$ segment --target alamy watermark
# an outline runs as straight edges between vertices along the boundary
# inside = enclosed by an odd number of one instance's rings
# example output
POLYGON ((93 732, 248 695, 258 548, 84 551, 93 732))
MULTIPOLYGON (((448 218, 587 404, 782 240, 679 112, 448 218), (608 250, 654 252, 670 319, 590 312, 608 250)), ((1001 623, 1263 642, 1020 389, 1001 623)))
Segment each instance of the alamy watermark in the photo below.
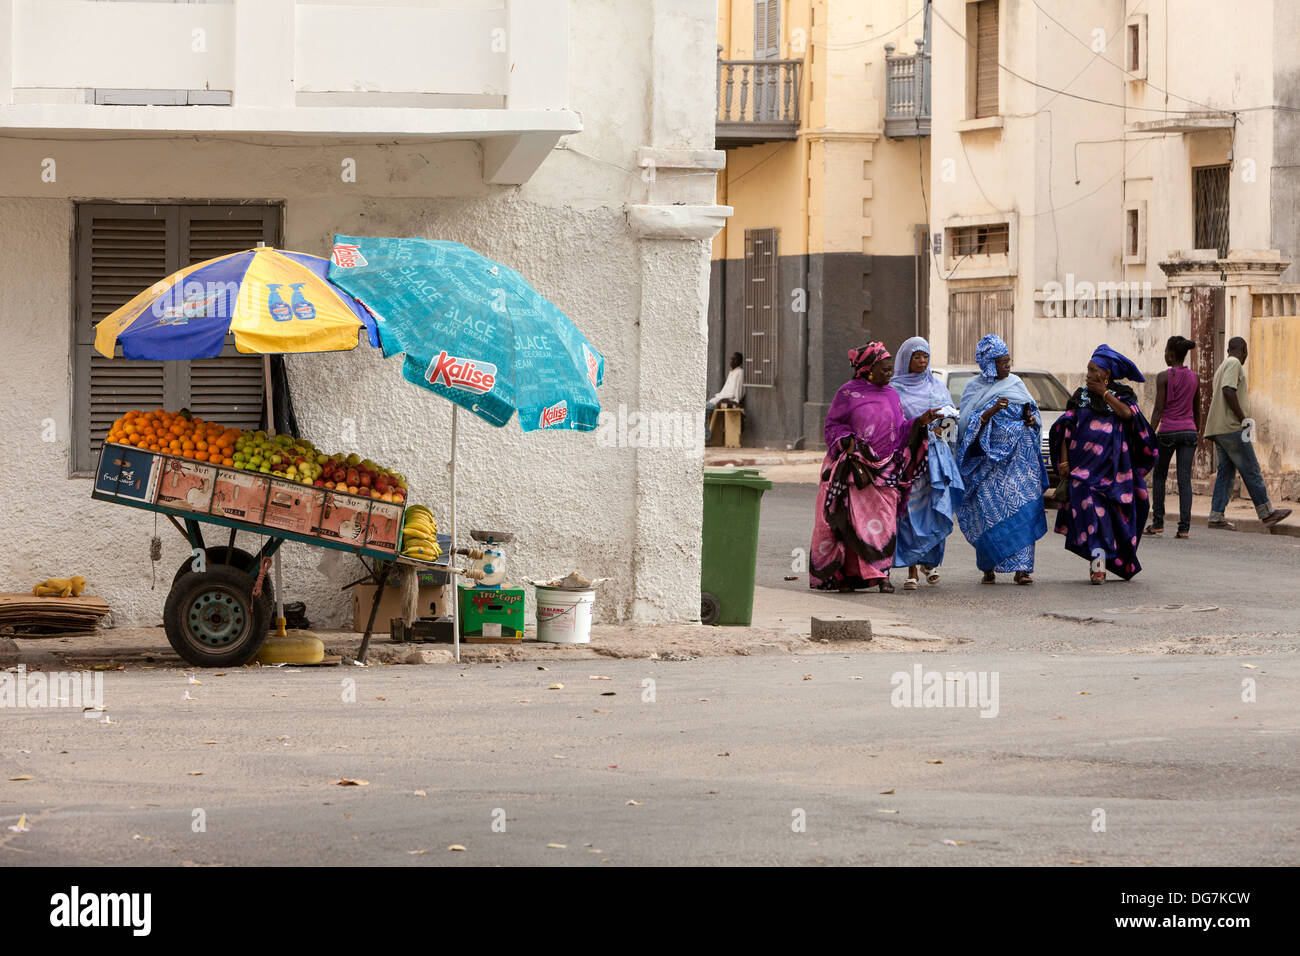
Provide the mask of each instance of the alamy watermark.
POLYGON ((599 413, 595 435, 597 446, 603 448, 652 448, 683 449, 696 456, 702 456, 704 451, 704 426, 703 413, 699 411, 629 411, 626 403, 620 403, 615 410, 603 410, 599 413))
POLYGON ((0 708, 82 708, 87 718, 99 718, 104 708, 103 697, 103 674, 89 671, 69 672, 27 672, 24 664, 14 669, 0 672, 0 708))
POLYGON ((1108 281, 1092 282, 1087 280, 1077 281, 1074 273, 1067 273, 1064 285, 1054 279, 1043 286, 1042 308, 1044 318, 1101 317, 1135 319, 1148 324, 1153 313, 1152 302, 1152 286, 1150 282, 1108 281))
POLYGON ((999 672, 956 672, 926 671, 917 663, 911 672, 899 671, 891 675, 891 705, 897 708, 952 708, 956 707, 979 708, 981 718, 995 718, 999 712, 999 672))

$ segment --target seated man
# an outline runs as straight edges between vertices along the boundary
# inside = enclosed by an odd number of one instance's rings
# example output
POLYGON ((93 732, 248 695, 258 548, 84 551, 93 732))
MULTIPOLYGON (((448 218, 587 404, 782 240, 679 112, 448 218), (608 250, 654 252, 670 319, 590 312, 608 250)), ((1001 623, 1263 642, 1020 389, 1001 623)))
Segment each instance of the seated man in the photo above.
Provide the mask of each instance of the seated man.
POLYGON ((714 408, 739 407, 743 399, 744 389, 743 355, 737 351, 730 357, 730 371, 722 388, 706 402, 705 441, 711 441, 711 419, 714 408))

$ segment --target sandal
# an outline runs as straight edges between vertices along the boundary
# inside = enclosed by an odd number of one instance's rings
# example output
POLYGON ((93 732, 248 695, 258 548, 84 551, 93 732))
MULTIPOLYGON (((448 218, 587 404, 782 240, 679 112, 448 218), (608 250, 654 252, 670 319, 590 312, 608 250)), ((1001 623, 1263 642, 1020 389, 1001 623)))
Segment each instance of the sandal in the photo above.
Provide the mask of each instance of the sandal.
POLYGON ((996 584, 996 577, 994 571, 988 571, 984 573, 981 582, 983 584, 996 584))
POLYGON ((1026 571, 1017 571, 1014 576, 1014 583, 1018 585, 1030 585, 1034 583, 1031 573, 1026 571))
POLYGON ((1191 536, 1188 531, 1178 531, 1175 535, 1175 539, 1187 539, 1191 536))
POLYGON ((1100 557, 1092 561, 1090 567, 1090 583, 1094 585, 1100 585, 1104 583, 1106 579, 1106 572, 1103 560, 1100 557))
POLYGON ((879 592, 887 594, 891 594, 895 592, 895 589, 891 582, 886 578, 879 583, 879 592))
POLYGON ((940 581, 939 569, 935 567, 926 570, 925 574, 927 582, 932 585, 936 585, 940 581))
POLYGON ((1158 526, 1154 524, 1147 526, 1144 533, 1148 535, 1156 535, 1163 534, 1164 529, 1162 525, 1158 526))
POLYGON ((904 590, 915 591, 918 587, 918 578, 910 577, 906 579, 904 586, 904 590))
POLYGON ((1235 523, 1224 520, 1217 520, 1207 522, 1207 528, 1234 531, 1236 531, 1236 527, 1235 523))

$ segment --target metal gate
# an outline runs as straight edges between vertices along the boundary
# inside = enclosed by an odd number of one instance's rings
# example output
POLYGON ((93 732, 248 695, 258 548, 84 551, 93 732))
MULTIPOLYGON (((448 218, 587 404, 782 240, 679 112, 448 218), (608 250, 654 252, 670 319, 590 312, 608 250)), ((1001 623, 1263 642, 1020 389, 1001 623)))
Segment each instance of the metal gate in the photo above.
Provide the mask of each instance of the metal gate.
POLYGON ((777 355, 778 278, 777 233, 775 228, 745 229, 742 336, 746 386, 770 386, 775 384, 777 355))
POLYGON ((1226 258, 1229 246, 1229 207, 1230 165, 1194 167, 1193 173, 1195 231, 1196 249, 1216 249, 1219 258, 1226 258))
POLYGON ((1002 338, 1014 354, 1014 301, 1011 287, 954 292, 950 296, 949 321, 949 363, 954 364, 974 364, 975 350, 980 339, 987 334, 995 334, 1002 338))

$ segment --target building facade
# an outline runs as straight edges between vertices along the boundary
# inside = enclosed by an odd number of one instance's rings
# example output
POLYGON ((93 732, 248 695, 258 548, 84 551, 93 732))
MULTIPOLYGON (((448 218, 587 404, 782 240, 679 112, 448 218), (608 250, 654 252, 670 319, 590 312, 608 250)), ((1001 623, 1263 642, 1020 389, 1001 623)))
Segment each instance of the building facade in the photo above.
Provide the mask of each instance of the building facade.
MULTIPOLYGON (((1016 365, 1051 370, 1072 388, 1082 384, 1088 356, 1103 341, 1134 358, 1153 383, 1168 335, 1183 334, 1196 339, 1195 368, 1208 381, 1233 335, 1252 341, 1249 377, 1262 465, 1290 491, 1300 464, 1300 442, 1295 425, 1300 399, 1287 369, 1300 352, 1295 316, 1300 268, 1300 173, 1294 160, 1300 140, 1300 7, 1284 0, 1250 0, 1226 5, 1207 0, 1085 0, 1068 4, 1010 0, 934 0, 932 12, 933 85, 931 290, 932 340, 939 360, 969 364, 980 335, 996 331, 1009 341, 1016 365)), ((1210 468, 1209 447, 1203 444, 1197 463, 1202 475, 1210 468)), ((1148 410, 1153 400, 1150 383, 1143 393, 1148 410)))
MULTIPOLYGON (((117 623, 157 624, 170 579, 189 554, 183 538, 141 512, 89 499, 96 451, 110 422, 127 409, 188 406, 208 418, 254 428, 261 415, 261 360, 233 353, 212 361, 161 365, 102 359, 90 352, 92 324, 152 282, 192 262, 262 243, 326 255, 335 233, 425 237, 458 240, 518 270, 570 315, 607 357, 603 407, 697 415, 705 374, 709 241, 727 214, 714 196, 714 4, 708 0, 351 0, 238 0, 200 4, 0 0, 0 330, 5 340, 0 437, 19 463, 4 478, 4 590, 21 591, 47 576, 80 573, 110 604, 117 623), (162 562, 150 563, 150 537, 164 541, 162 562)), ((698 447, 601 440, 602 433, 523 433, 462 415, 458 452, 460 527, 513 529, 512 579, 573 571, 609 578, 596 607, 603 620, 688 621, 699 617, 700 456, 698 447)), ((325 448, 354 451, 407 473, 416 500, 446 520, 450 404, 402 382, 397 363, 366 347, 350 352, 285 358, 302 434, 325 448)), ((352 558, 287 544, 284 598, 306 601, 311 620, 327 625, 350 621, 351 597, 339 587, 361 575, 352 558)))
POLYGON ((719 179, 718 196, 735 211, 713 243, 709 315, 709 390, 716 391, 725 376, 729 354, 742 352, 746 379, 744 445, 786 448, 819 448, 829 401, 849 375, 846 350, 877 338, 895 349, 907 337, 928 328, 925 190, 930 163, 927 16, 925 0, 718 0, 717 143, 728 159, 719 179))

